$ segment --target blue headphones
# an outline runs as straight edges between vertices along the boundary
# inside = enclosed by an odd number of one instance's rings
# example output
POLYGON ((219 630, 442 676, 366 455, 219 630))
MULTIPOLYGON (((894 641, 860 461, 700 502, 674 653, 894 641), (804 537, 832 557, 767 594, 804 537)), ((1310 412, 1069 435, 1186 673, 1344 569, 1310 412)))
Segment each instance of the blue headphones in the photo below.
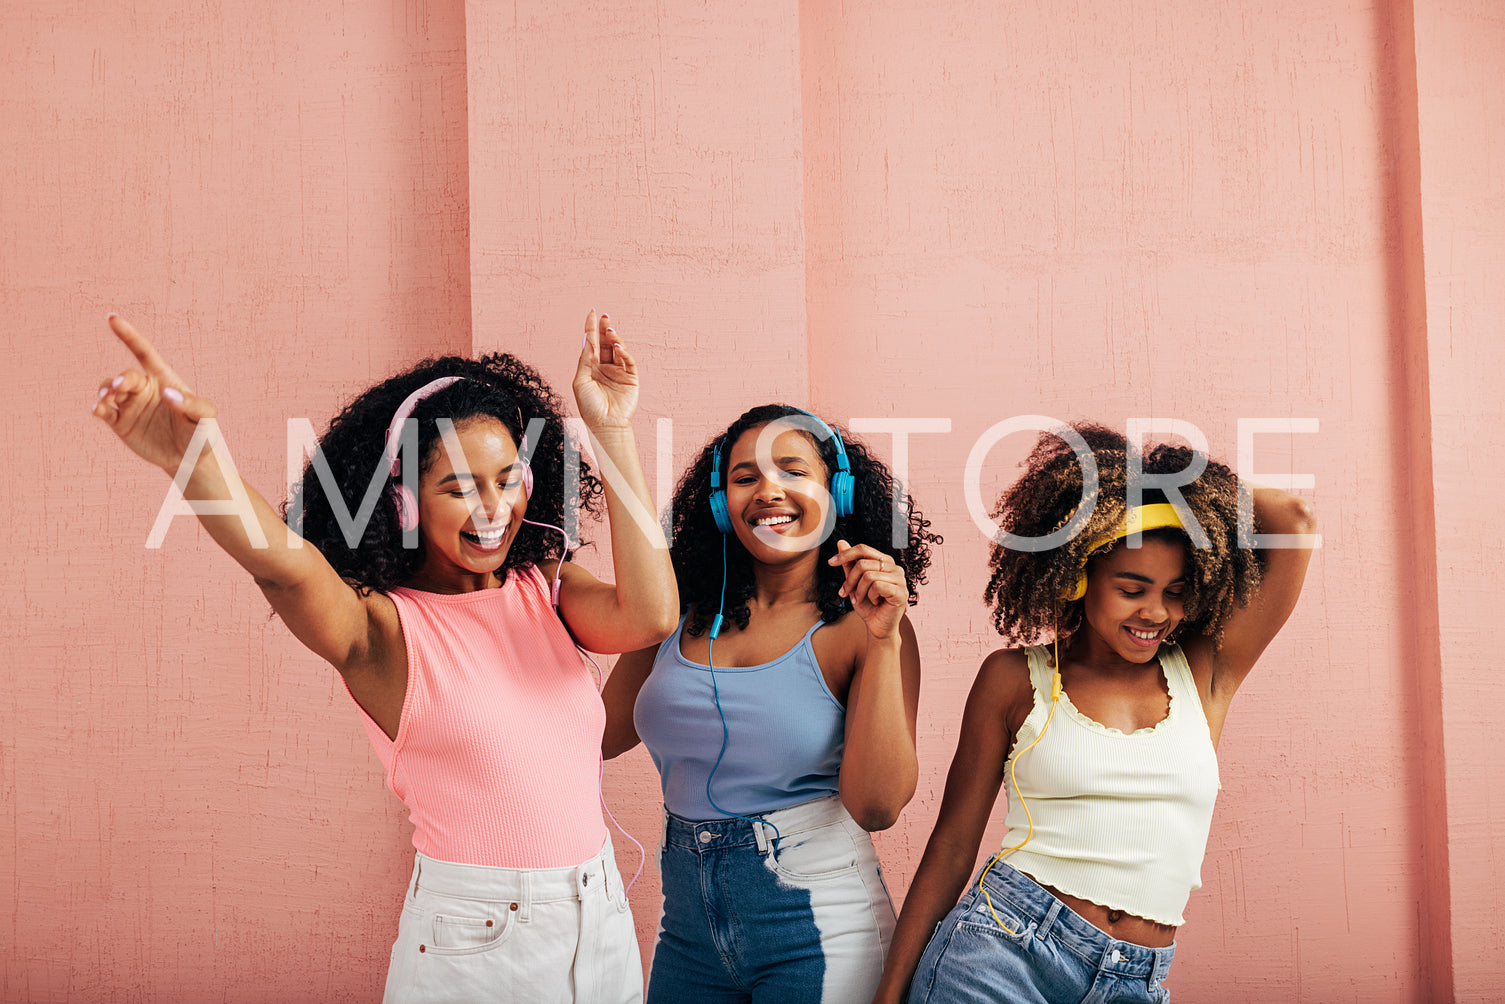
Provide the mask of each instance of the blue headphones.
MULTIPOLYGON (((727 575, 727 537, 733 533, 733 524, 720 472, 723 440, 715 445, 710 476, 710 506, 717 528, 723 535, 723 578, 718 609, 709 630, 708 660, 714 700, 723 730, 721 749, 706 779, 706 798, 714 809, 732 817, 768 826, 774 830, 773 848, 776 859, 781 838, 778 827, 764 818, 755 819, 722 809, 715 801, 711 791, 712 781, 726 751, 729 733, 724 711, 720 703, 714 656, 714 645, 723 624, 727 575)), ((835 443, 837 469, 832 473, 829 489, 836 517, 850 516, 854 511, 855 481, 840 434, 817 416, 801 409, 792 409, 796 413, 806 416, 818 425, 835 443)))
MULTIPOLYGON (((837 517, 850 516, 855 510, 855 479, 850 470, 849 460, 839 433, 816 415, 796 408, 797 413, 804 415, 814 421, 835 443, 837 469, 832 473, 829 489, 837 517)), ((721 475, 721 450, 725 440, 714 446, 710 483, 711 490, 709 502, 715 524, 722 534, 731 534, 733 526, 721 475)))

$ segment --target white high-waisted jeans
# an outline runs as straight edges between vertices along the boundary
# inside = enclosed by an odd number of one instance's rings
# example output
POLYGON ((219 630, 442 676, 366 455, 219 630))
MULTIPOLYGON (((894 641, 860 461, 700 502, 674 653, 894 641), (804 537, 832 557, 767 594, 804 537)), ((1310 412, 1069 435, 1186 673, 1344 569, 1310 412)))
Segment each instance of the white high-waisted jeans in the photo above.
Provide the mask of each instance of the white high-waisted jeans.
POLYGON ((637 1004, 642 1000, 643 972, 632 919, 609 837, 600 853, 575 868, 517 869, 457 864, 417 854, 388 968, 384 1004, 430 1004, 486 1001, 522 1004, 637 1004))

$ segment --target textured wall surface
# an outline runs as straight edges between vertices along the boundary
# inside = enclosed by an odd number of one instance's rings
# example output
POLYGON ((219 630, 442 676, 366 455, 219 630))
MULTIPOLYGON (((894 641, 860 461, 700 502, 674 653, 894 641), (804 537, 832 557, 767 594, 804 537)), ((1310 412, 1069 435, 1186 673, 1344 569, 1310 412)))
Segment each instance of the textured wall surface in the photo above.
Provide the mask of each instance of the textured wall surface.
POLYGON ((1493 750, 1505 701, 1505 681, 1496 669, 1489 632, 1501 606, 1505 544, 1480 527, 1505 487, 1505 478, 1495 461, 1505 450, 1499 377, 1505 366, 1505 171, 1504 99, 1498 82, 1505 78, 1505 9, 1497 4, 1454 1, 1416 4, 1415 24, 1419 121, 1420 198, 1424 251, 1427 396, 1429 401, 1430 483, 1418 486, 1417 495, 1431 499, 1435 512, 1436 648, 1425 661, 1440 667, 1439 686, 1426 694, 1440 711, 1441 756, 1432 753, 1433 783, 1444 785, 1446 831, 1433 839, 1446 843, 1447 880, 1438 880, 1434 913, 1447 912, 1452 985, 1459 1001, 1498 1001, 1505 992, 1505 928, 1498 913, 1505 896, 1505 763, 1493 750))
MULTIPOLYGON (((918 796, 879 845, 892 892, 901 898, 931 829, 972 673, 995 643, 980 601, 987 547, 966 506, 966 457, 989 426, 1016 415, 1189 421, 1231 461, 1240 417, 1317 418, 1318 433, 1258 437, 1255 472, 1311 474, 1325 541, 1300 606, 1240 695, 1221 741, 1223 791, 1170 985, 1178 1001, 1495 1001, 1505 994, 1505 772, 1490 740, 1505 694, 1486 656, 1505 554, 1476 516, 1500 491, 1504 301, 1505 16, 1493 0, 1062 3, 779 0, 765 4, 420 2, 180 5, 144 0, 128 6, 9 4, 0 22, 0 291, 10 363, 3 431, 7 658, 0 698, 0 1000, 367 1001, 379 994, 411 852, 409 828, 335 674, 292 640, 251 583, 190 521, 176 521, 161 551, 142 547, 167 485, 88 415, 96 384, 128 363, 102 323, 111 309, 136 321, 219 411, 235 460, 268 497, 286 488, 286 420, 306 416, 319 426, 369 382, 428 354, 506 349, 534 362, 566 395, 585 310, 610 310, 646 375, 638 438, 650 484, 666 485, 710 435, 751 404, 781 399, 838 420, 932 420, 906 443, 909 481, 946 541, 913 616, 924 656, 918 796)), ((606 799, 651 853, 660 807, 652 764, 641 749, 607 766, 606 799)), ((1002 441, 977 472, 985 499, 1009 483, 1029 436, 1002 441)), ((646 959, 658 911, 652 866, 632 894, 646 959)), ((604 528, 588 529, 587 566, 610 573, 604 528)), ((897 441, 877 430, 864 437, 892 459, 897 441)), ((638 851, 618 839, 619 862, 630 876, 638 851)))
POLYGON ((470 352, 463 11, 437 5, 315 3, 280 9, 231 0, 204 4, 6 5, 4 24, 0 277, 10 375, 3 421, 8 519, 3 600, 7 652, 0 720, 0 1000, 371 1000, 379 995, 410 847, 402 806, 383 787, 378 763, 336 676, 289 636, 249 579, 189 520, 175 520, 161 551, 142 547, 168 482, 125 450, 89 412, 96 384, 132 362, 103 324, 115 309, 147 331, 193 387, 215 400, 231 451, 246 476, 274 499, 286 485, 286 419, 303 415, 322 428, 340 404, 377 377, 433 352, 470 352))

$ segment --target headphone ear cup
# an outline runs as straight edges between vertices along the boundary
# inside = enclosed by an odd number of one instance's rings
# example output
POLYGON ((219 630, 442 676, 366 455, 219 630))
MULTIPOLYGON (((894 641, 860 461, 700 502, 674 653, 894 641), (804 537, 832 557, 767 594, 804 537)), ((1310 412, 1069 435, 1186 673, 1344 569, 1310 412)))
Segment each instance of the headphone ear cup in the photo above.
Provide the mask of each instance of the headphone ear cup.
POLYGON ((525 499, 530 498, 533 491, 534 479, 530 464, 524 462, 521 464, 522 470, 522 477, 523 491, 525 499))
POLYGON ((416 498, 406 485, 399 483, 395 485, 395 503, 400 529, 406 532, 415 529, 418 525, 418 507, 416 498))
POLYGON ((1078 600, 1084 597, 1087 590, 1088 581, 1085 569, 1079 572, 1074 585, 1071 590, 1070 589, 1064 598, 1069 601, 1073 601, 1078 600))
POLYGON ((848 471, 838 471, 832 476, 831 491, 835 506, 836 515, 840 517, 851 516, 855 510, 855 477, 848 471))
POLYGON ((709 502, 715 524, 718 530, 725 535, 731 533, 733 528, 726 496, 724 490, 716 489, 711 492, 709 502))

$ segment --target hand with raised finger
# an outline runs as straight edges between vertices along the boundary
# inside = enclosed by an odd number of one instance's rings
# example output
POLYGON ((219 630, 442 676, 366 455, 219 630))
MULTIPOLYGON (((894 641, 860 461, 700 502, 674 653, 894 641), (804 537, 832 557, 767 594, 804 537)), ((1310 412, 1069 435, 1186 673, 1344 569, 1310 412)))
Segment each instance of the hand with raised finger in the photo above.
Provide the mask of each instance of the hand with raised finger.
POLYGON ((139 366, 101 383, 93 414, 102 420, 137 454, 171 474, 175 474, 200 420, 213 417, 216 412, 211 402, 194 394, 158 353, 149 341, 121 317, 112 313, 107 320, 113 332, 135 357, 139 366))
POLYGON ((637 365, 610 323, 609 316, 591 311, 585 322, 585 338, 573 383, 573 387, 580 416, 591 429, 629 428, 638 403, 639 387, 637 365))
POLYGON ((863 620, 872 636, 878 638, 890 637, 897 631, 908 604, 907 580, 903 569, 889 556, 865 544, 853 546, 844 540, 838 540, 836 554, 829 559, 829 564, 842 568, 846 579, 839 593, 848 599, 854 610, 863 620))

